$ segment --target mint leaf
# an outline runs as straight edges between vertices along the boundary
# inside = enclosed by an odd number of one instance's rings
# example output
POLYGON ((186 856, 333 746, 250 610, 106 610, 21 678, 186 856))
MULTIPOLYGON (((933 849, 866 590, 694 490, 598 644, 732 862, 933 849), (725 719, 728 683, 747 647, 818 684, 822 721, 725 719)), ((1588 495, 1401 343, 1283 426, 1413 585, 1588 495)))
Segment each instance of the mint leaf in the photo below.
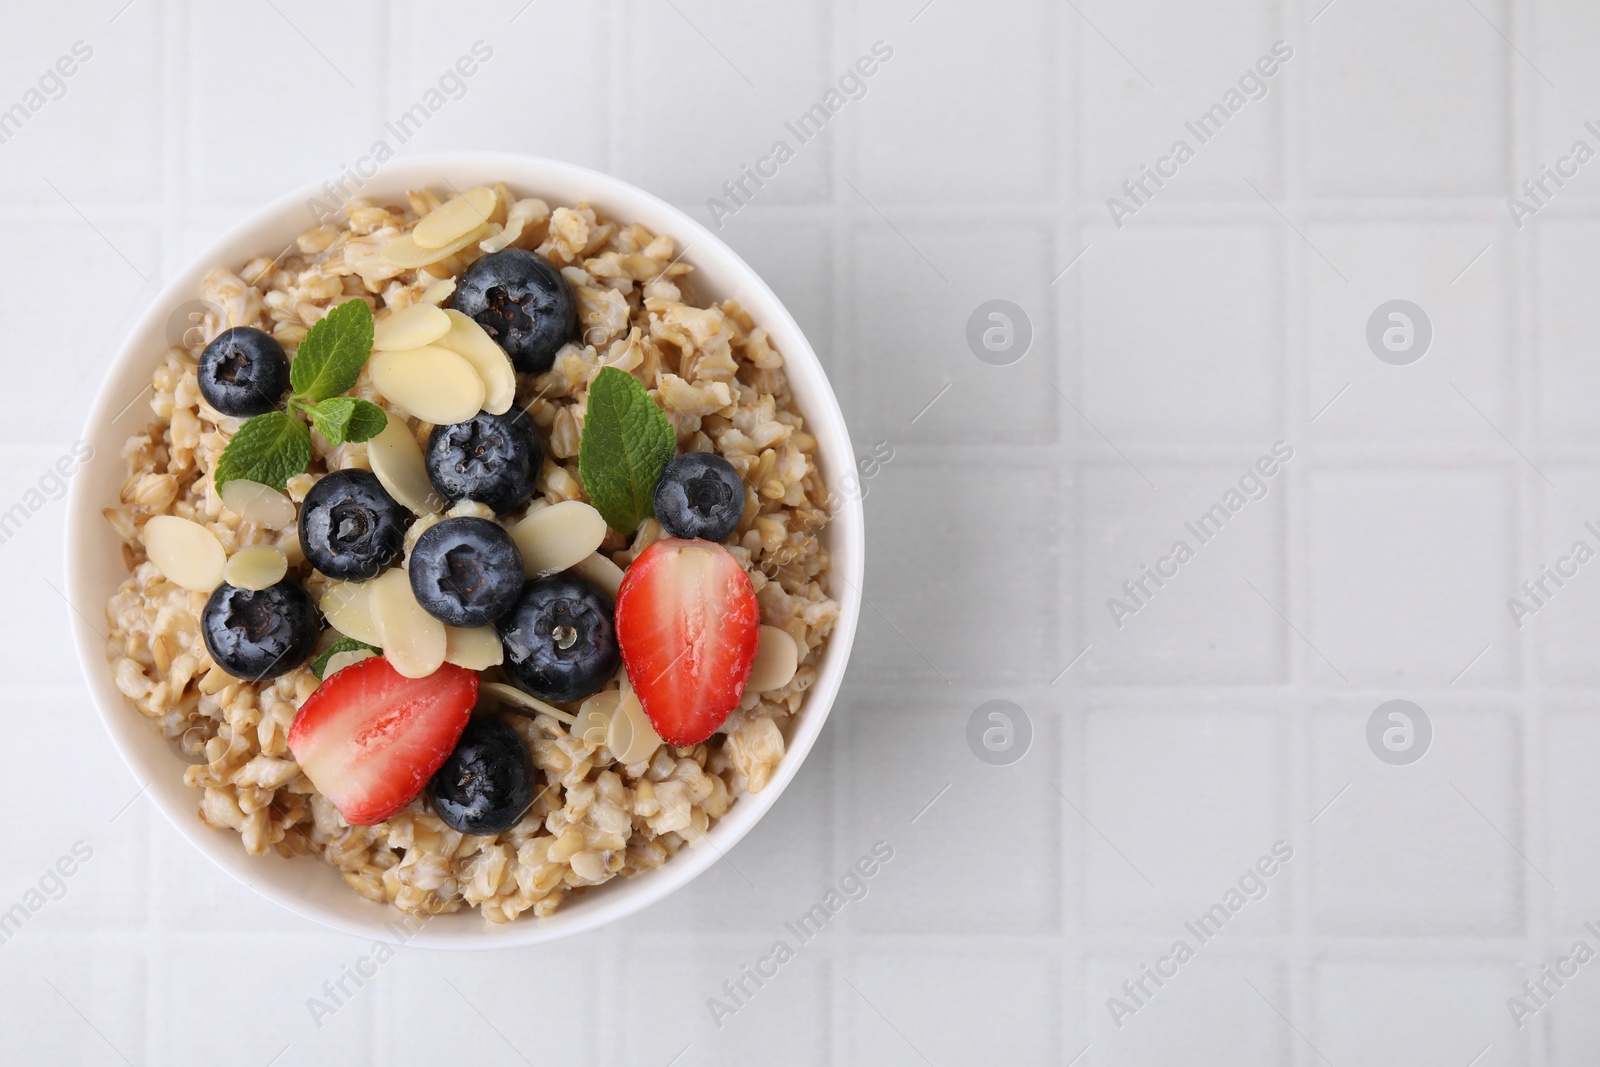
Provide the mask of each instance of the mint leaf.
POLYGON ((366 650, 381 654, 381 649, 349 637, 340 637, 313 661, 311 665, 311 670, 320 681, 325 677, 324 673, 331 658, 338 653, 349 651, 366 650))
POLYGON ((317 430, 335 447, 345 443, 368 441, 386 427, 387 415, 380 407, 367 401, 351 397, 339 396, 322 401, 307 409, 317 430))
POLYGON ((305 471, 312 456, 312 442, 306 425, 285 412, 275 411, 249 418, 232 436, 218 460, 214 480, 219 489, 228 481, 239 479, 255 481, 284 492, 288 478, 305 471))
POLYGON ((579 471, 584 490, 610 527, 625 534, 634 532, 640 522, 653 513, 653 495, 660 473, 676 453, 676 438, 670 421, 635 377, 615 367, 602 368, 590 384, 580 447, 579 471))
POLYGON ((365 302, 354 298, 334 308, 320 321, 313 326, 299 346, 290 365, 291 386, 297 395, 314 403, 345 393, 356 383, 361 370, 371 353, 373 341, 373 317, 365 302))

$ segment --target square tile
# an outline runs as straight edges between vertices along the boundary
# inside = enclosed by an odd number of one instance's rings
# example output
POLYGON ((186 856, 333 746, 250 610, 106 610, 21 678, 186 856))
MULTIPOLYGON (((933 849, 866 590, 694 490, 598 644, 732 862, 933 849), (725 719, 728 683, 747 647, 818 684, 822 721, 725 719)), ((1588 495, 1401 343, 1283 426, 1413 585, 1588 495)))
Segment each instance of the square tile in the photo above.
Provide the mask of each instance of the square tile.
POLYGON ((1142 441, 1266 444, 1280 434, 1284 338, 1282 245, 1275 230, 1250 226, 1151 226, 1114 231, 1097 226, 1085 231, 1085 241, 1092 246, 1078 269, 1082 306, 1081 410, 1092 425, 1119 447, 1142 441))
POLYGON ((438 6, 415 4, 403 17, 405 47, 398 53, 405 58, 389 79, 395 87, 385 118, 392 126, 373 130, 402 153, 503 148, 605 169, 609 164, 609 93, 594 81, 597 72, 608 70, 612 28, 603 5, 542 5, 532 8, 475 0, 449 5, 451 32, 441 32, 438 6), (420 101, 431 112, 419 130, 401 120, 420 101), (505 106, 510 99, 524 102, 522 106, 505 106))
POLYGON ((1171 5, 1153 20, 1150 11, 1099 0, 1082 4, 1078 35, 1081 75, 1079 170, 1085 198, 1097 202, 1118 199, 1122 210, 1142 214, 1146 204, 1200 198, 1255 199, 1244 178, 1270 197, 1281 191, 1283 100, 1299 54, 1285 63, 1270 54, 1279 32, 1277 6, 1260 0, 1224 0, 1203 5, 1171 5), (1128 192, 1123 185, 1143 179, 1145 187, 1128 192))
POLYGON ((1552 685, 1582 687, 1600 686, 1600 665, 1593 654, 1594 625, 1600 624, 1600 566, 1591 566, 1600 553, 1600 473, 1587 466, 1552 464, 1544 468, 1558 489, 1539 482, 1535 489, 1539 502, 1537 539, 1519 563, 1514 585, 1506 589, 1500 621, 1507 642, 1532 641, 1538 652, 1541 680, 1552 685))
POLYGON ((1393 962, 1373 963, 1322 960, 1313 977, 1315 1024, 1308 1036, 1331 1062, 1369 1064, 1373 1067, 1409 1067, 1422 1062, 1467 1062, 1480 1055, 1479 1064, 1513 1064, 1522 1062, 1503 1011, 1489 1011, 1515 992, 1520 979, 1514 968, 1496 963, 1461 960, 1435 964, 1393 962), (1482 1005, 1483 1011, 1463 1012, 1464 1004, 1482 1005))
POLYGON ((74 198, 86 205, 159 201, 161 195, 164 81, 173 73, 163 53, 165 41, 177 33, 173 12, 159 4, 145 4, 109 25, 110 14, 89 13, 81 4, 32 9, 0 45, 0 67, 11 73, 0 109, 8 114, 0 129, 0 189, 11 203, 58 204, 60 199, 49 183, 62 187, 70 180, 74 198))
POLYGON ((1233 466, 1091 465, 1081 469, 1077 511, 1081 534, 1082 631, 1084 643, 1093 646, 1075 672, 1090 683, 1149 685, 1273 684, 1287 677, 1286 632, 1277 613, 1284 606, 1283 507, 1288 476, 1282 463, 1264 448, 1268 462, 1259 471, 1247 452, 1233 466))
POLYGON ((975 707, 1001 694, 958 690, 951 694, 921 686, 898 699, 880 692, 856 698, 842 720, 839 742, 850 754, 848 792, 853 842, 841 845, 849 854, 882 840, 894 854, 877 875, 869 899, 846 910, 849 930, 866 934, 1048 934, 1060 930, 1060 883, 1061 799, 1051 784, 1057 780, 1060 737, 1056 720, 1036 705, 1030 714, 1034 737, 1024 759, 1009 766, 985 766, 966 746, 966 727, 975 707), (981 902, 961 892, 929 891, 928 886, 946 884, 952 868, 984 872, 981 902), (996 819, 996 811, 1026 812, 1026 818, 996 819), (891 762, 882 757, 886 752, 899 753, 891 762))
POLYGON ((1515 392, 1511 378, 1513 304, 1511 226, 1502 220, 1473 224, 1313 225, 1307 228, 1310 241, 1348 277, 1348 281, 1325 269, 1316 255, 1307 255, 1312 268, 1309 331, 1311 357, 1305 412, 1316 440, 1388 441, 1441 440, 1503 444, 1499 432, 1525 439, 1515 421, 1515 392), (1424 315, 1388 306, 1401 299, 1420 307, 1424 315), (1370 332, 1378 332, 1376 355, 1370 332))
MULTIPOLYGON (((1374 197, 1502 195, 1505 186, 1509 130, 1508 64, 1515 61, 1502 34, 1511 34, 1507 5, 1499 0, 1470 7, 1441 0, 1425 0, 1401 10, 1377 0, 1349 0, 1321 15, 1305 35, 1309 104, 1305 171, 1317 195, 1374 197)), ((1309 0, 1300 9, 1313 14, 1323 3, 1309 0)))
POLYGON ((700 941, 682 948, 633 950, 622 976, 621 1002, 628 1005, 629 1024, 619 1038, 624 1051, 617 1061, 631 1063, 666 1063, 693 1045, 692 1062, 733 1065, 768 1061, 774 1049, 782 1049, 787 1062, 798 1064, 830 1063, 830 963, 816 950, 778 932, 771 938, 731 944, 700 941), (782 940, 788 951, 777 951, 782 940))
POLYGON ((1531 223, 1529 233, 1537 242, 1536 352, 1538 437, 1545 440, 1594 442, 1600 435, 1592 414, 1600 400, 1600 370, 1590 356, 1593 331, 1600 326, 1600 314, 1589 294, 1588 283, 1600 265, 1600 223, 1579 219, 1562 218, 1531 223))
POLYGON ((900 451, 867 486, 868 566, 861 625, 853 653, 855 662, 878 678, 999 684, 1009 680, 1045 681, 1063 666, 1056 589, 1060 561, 1056 536, 1056 473, 1048 464, 1018 459, 999 467, 967 460, 931 463, 908 448, 900 451))
POLYGON ((1547 875, 1562 891, 1549 894, 1549 928, 1553 935, 1583 936, 1581 926, 1592 921, 1600 925, 1594 902, 1600 887, 1600 858, 1593 846, 1600 829, 1600 785, 1593 772, 1593 756, 1600 741, 1600 721, 1585 702, 1565 700, 1547 711, 1544 720, 1544 779, 1536 795, 1543 808, 1543 832, 1548 850, 1547 875))
POLYGON ((7 944, 0 956, 0 994, 6 1006, 8 1045, 22 1053, 27 1062, 125 1066, 129 1062, 159 1062, 145 1058, 147 995, 151 977, 142 958, 117 944, 83 942, 78 944, 33 945, 7 944))
POLYGON ((1054 251, 1048 234, 1034 225, 949 223, 933 226, 909 222, 887 223, 874 217, 852 234, 853 283, 850 295, 854 344, 849 347, 854 388, 846 410, 854 432, 895 443, 1040 445, 1055 442, 1061 401, 1056 384, 1060 379, 1051 276, 1054 251), (993 329, 992 343, 1012 350, 990 358, 1013 361, 995 366, 975 353, 988 353, 983 334, 993 329), (973 257, 973 248, 1005 247, 1005 255, 973 257), (1022 311, 989 307, 995 300, 1005 300, 1022 311), (976 334, 978 349, 968 339, 976 334))
POLYGON ((1517 677, 1516 648, 1504 639, 1504 599, 1512 583, 1506 569, 1514 545, 1512 485, 1505 469, 1450 466, 1315 468, 1310 476, 1309 608, 1304 625, 1307 639, 1316 653, 1310 657, 1312 676, 1324 684, 1456 686, 1469 688, 1509 684, 1517 677))
POLYGON ((1216 953, 1200 945, 1186 963, 1176 963, 1176 946, 1153 946, 1146 955, 1103 958, 1091 963, 1089 989, 1096 1001, 1090 1015, 1092 1043, 1087 1062, 1095 1067, 1143 1067, 1150 1064, 1181 1063, 1188 1067, 1235 1067, 1239 1065, 1277 1065, 1288 1063, 1290 1045, 1298 1040, 1278 1013, 1291 1011, 1287 985, 1280 967, 1272 961, 1216 953), (1177 972, 1161 985, 1144 976, 1145 966, 1177 972), (1144 980, 1142 994, 1135 983, 1144 980))
POLYGON ((1350 700, 1312 718, 1313 804, 1319 810, 1309 831, 1312 907, 1318 933, 1399 938, 1454 935, 1515 936, 1523 931, 1524 884, 1541 876, 1519 852, 1529 853, 1522 829, 1524 806, 1518 769, 1522 741, 1516 719, 1504 712, 1431 702, 1423 709, 1432 724, 1432 743, 1420 760, 1404 767, 1384 764, 1368 749, 1366 730, 1373 709, 1350 700))
MULTIPOLYGON (((385 130, 382 34, 372 32, 384 23, 379 4, 371 0, 330 8, 301 0, 283 0, 274 6, 246 7, 203 5, 191 9, 191 33, 211 47, 196 47, 190 73, 192 84, 205 88, 186 97, 189 135, 185 162, 193 199, 208 204, 260 204, 298 185, 333 179, 373 150, 375 142, 393 137, 385 130), (301 117, 294 127, 295 151, 262 166, 261 115, 264 107, 279 115, 301 117)), ((390 150, 403 148, 396 138, 390 150)))
POLYGON ((1057 1019, 1057 985, 1053 959, 1043 951, 974 950, 955 952, 911 951, 865 954, 851 964, 843 1002, 849 1005, 852 1062, 914 1067, 933 1058, 953 1063, 1060 1064, 1061 1039, 1057 1019))
POLYGON ((618 175, 676 203, 710 227, 735 226, 744 204, 781 205, 818 202, 827 199, 832 155, 839 143, 836 125, 862 106, 837 94, 825 104, 823 98, 841 72, 829 56, 827 19, 823 8, 797 5, 767 11, 725 0, 688 0, 672 5, 630 0, 623 5, 626 75, 637 91, 621 95, 617 129, 629 132, 619 139, 618 175), (829 116, 822 128, 800 127, 804 141, 788 128, 816 104, 829 116), (723 186, 743 181, 743 193, 723 186), (746 178, 745 167, 759 174, 746 178))
POLYGON ((570 1025, 594 1012, 601 1000, 597 978, 600 938, 592 935, 534 949, 508 950, 483 956, 489 966, 451 966, 457 961, 434 952, 402 948, 374 979, 374 1018, 378 1058, 385 1062, 426 1063, 468 1062, 509 1067, 531 1061, 597 1062, 602 1038, 595 1028, 570 1025), (497 975, 519 973, 540 991, 530 998, 528 986, 502 982, 497 975))
POLYGON ((1055 46, 1055 12, 1048 4, 982 8, 938 3, 917 14, 911 26, 885 31, 884 48, 893 52, 868 83, 869 95, 854 105, 858 121, 856 179, 863 194, 878 204, 1004 202, 1051 198, 1055 195, 1056 65, 1063 61, 1055 46))
POLYGON ((1286 754, 1277 717, 1269 710, 1250 714, 1218 702, 1201 702, 1191 699, 1164 712, 1105 707, 1087 714, 1084 741, 1085 781, 1063 783, 1063 792, 1083 810, 1081 815, 1069 809, 1064 818, 1091 820, 1085 867, 1087 928, 1181 935, 1186 921, 1195 922, 1208 914, 1223 915, 1228 938, 1283 932, 1293 882, 1305 883, 1294 863, 1293 832, 1283 816, 1287 800, 1280 770, 1286 754))

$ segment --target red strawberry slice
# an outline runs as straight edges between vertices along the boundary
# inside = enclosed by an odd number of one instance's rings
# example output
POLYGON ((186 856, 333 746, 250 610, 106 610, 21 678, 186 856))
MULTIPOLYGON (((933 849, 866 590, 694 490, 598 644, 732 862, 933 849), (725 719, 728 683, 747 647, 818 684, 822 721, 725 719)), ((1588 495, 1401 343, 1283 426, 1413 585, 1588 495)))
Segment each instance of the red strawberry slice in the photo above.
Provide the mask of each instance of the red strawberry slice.
POLYGON ((301 708, 289 732, 288 745, 297 762, 316 787, 352 825, 373 825, 395 815, 419 794, 456 745, 469 720, 479 689, 478 673, 447 663, 426 678, 410 679, 401 675, 381 656, 373 656, 333 674, 316 689, 301 708))
POLYGON ((664 539, 650 546, 628 567, 616 601, 616 631, 629 680, 653 726, 664 740, 677 747, 695 745, 709 738, 738 704, 757 652, 760 622, 759 607, 748 575, 725 547, 705 540, 664 539))

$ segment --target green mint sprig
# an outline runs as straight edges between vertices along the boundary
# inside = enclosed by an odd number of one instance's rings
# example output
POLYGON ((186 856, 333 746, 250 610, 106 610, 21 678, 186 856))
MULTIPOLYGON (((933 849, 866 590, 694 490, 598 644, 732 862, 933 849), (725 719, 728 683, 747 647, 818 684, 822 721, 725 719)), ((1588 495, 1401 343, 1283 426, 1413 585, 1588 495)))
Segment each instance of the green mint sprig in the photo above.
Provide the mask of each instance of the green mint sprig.
POLYGON ((585 492, 610 527, 622 533, 632 533, 643 519, 652 515, 654 490, 663 470, 676 453, 676 436, 666 415, 632 375, 613 367, 602 368, 590 384, 579 455, 579 475, 585 492))
POLYGON ((218 461, 214 482, 219 489, 228 481, 247 478, 284 492, 288 479, 307 470, 313 451, 309 428, 294 413, 302 413, 333 446, 370 440, 383 430, 388 419, 381 407, 364 400, 341 395, 354 386, 372 350, 374 325, 370 308, 358 298, 335 307, 307 333, 290 364, 291 394, 284 409, 249 418, 230 439, 218 461))
POLYGON ((347 637, 340 637, 312 662, 311 669, 319 681, 324 679, 327 666, 332 657, 342 652, 364 650, 369 650, 377 654, 381 654, 381 648, 347 637))

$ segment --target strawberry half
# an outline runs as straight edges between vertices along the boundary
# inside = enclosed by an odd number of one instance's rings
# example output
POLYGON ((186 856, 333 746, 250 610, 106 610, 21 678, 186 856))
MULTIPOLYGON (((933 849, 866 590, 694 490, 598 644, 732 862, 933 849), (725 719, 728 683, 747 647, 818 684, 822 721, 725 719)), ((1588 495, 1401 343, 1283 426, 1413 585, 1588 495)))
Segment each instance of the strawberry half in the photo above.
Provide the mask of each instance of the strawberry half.
POLYGON ((616 631, 629 680, 653 726, 663 739, 677 748, 697 744, 709 738, 738 704, 758 649, 760 621, 759 608, 749 576, 722 545, 703 540, 664 539, 650 546, 628 567, 616 601, 616 631))
POLYGON ((303 704, 289 732, 288 747, 309 779, 352 825, 374 825, 399 812, 420 793, 454 748, 468 722, 479 691, 478 673, 447 663, 426 678, 410 679, 403 676, 381 656, 372 656, 329 676, 303 704))

